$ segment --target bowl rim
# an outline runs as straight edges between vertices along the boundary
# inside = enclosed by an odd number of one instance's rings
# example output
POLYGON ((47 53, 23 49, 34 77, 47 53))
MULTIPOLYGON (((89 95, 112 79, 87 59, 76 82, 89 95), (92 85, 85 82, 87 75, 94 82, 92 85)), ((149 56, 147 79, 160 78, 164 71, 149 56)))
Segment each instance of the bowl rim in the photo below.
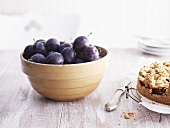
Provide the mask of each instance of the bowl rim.
POLYGON ((33 64, 36 65, 44 66, 55 67, 71 67, 83 65, 88 65, 89 64, 96 63, 103 60, 104 59, 108 56, 108 50, 106 48, 99 46, 94 45, 97 47, 102 48, 106 51, 106 55, 103 57, 97 60, 89 62, 82 63, 76 64, 65 64, 61 65, 51 64, 45 64, 32 62, 28 60, 26 60, 23 56, 23 52, 20 53, 20 56, 21 60, 27 63, 33 64))

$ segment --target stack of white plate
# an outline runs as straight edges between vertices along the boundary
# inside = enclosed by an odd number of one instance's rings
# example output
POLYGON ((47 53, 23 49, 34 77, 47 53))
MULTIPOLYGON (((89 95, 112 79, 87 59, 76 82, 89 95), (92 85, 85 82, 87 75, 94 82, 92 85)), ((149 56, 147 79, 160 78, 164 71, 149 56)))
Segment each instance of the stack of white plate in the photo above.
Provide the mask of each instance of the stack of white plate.
POLYGON ((138 46, 140 50, 146 53, 157 55, 170 55, 170 40, 160 40, 148 39, 144 39, 146 40, 142 40, 138 42, 138 46))

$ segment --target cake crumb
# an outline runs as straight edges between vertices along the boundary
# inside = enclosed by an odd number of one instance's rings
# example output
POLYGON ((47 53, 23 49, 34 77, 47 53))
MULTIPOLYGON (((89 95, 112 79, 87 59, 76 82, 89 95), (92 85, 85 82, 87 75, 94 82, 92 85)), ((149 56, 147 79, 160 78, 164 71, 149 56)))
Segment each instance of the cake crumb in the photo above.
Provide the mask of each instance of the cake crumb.
POLYGON ((153 101, 148 102, 151 104, 155 104, 155 102, 153 101))
POLYGON ((124 114, 124 118, 127 119, 129 119, 133 117, 138 113, 136 112, 125 112, 124 114))

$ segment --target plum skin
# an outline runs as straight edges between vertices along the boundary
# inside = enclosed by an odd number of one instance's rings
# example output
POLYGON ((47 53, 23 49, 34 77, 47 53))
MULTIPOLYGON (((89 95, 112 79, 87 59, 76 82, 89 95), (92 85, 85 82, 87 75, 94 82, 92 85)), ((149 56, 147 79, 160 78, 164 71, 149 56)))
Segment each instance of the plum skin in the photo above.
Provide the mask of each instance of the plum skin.
POLYGON ((47 56, 46 59, 45 63, 48 64, 53 64, 62 65, 64 62, 64 58, 61 53, 55 52, 53 52, 47 56))
POLYGON ((28 58, 29 60, 34 53, 33 50, 33 46, 31 45, 27 45, 29 46, 26 46, 23 53, 23 57, 28 60, 28 58))
POLYGON ((33 50, 34 54, 39 53, 44 55, 45 57, 47 55, 47 51, 43 43, 41 42, 37 42, 33 44, 33 50))
POLYGON ((36 63, 44 63, 46 58, 45 57, 43 54, 37 53, 33 55, 29 60, 36 63))
POLYGON ((84 36, 80 36, 76 38, 73 43, 73 48, 76 52, 76 53, 80 52, 86 47, 90 45, 90 43, 88 39, 84 36))
POLYGON ((64 59, 64 63, 66 64, 70 64, 74 62, 76 58, 76 54, 73 48, 67 47, 63 49, 61 53, 63 55, 64 59))
POLYGON ((48 40, 47 41, 45 45, 46 48, 48 52, 54 51, 58 51, 58 46, 59 48, 60 43, 57 39, 53 38, 52 38, 48 40))

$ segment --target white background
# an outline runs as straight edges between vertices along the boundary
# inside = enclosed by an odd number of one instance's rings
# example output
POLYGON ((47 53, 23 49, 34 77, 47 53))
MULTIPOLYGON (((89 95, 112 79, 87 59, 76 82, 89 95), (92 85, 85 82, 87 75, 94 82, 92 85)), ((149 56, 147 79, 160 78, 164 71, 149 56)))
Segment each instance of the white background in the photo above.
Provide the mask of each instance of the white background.
POLYGON ((78 35, 88 35, 91 31, 93 34, 89 37, 90 41, 94 44, 102 45, 106 47, 136 47, 138 41, 140 36, 145 37, 160 39, 170 39, 170 0, 0 0, 0 49, 15 48, 24 48, 28 44, 33 43, 33 38, 37 39, 42 38, 48 39, 49 38, 54 37, 60 40, 65 40, 71 42, 71 37, 73 41, 78 35))

